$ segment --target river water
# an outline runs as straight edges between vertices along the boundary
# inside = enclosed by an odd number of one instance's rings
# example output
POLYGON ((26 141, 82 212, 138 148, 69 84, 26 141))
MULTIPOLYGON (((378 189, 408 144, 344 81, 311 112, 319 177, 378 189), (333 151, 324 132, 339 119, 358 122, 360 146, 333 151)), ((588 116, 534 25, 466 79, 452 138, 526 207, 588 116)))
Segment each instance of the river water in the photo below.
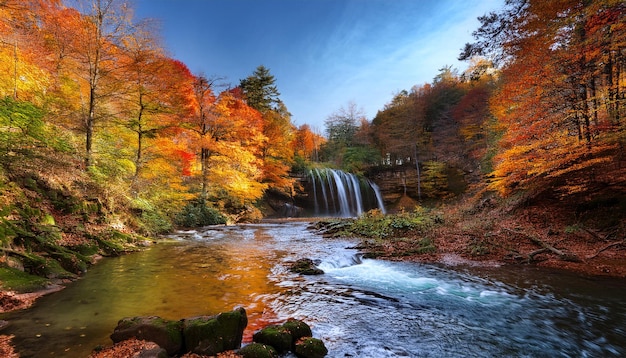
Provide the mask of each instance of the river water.
POLYGON ((22 357, 86 357, 95 346, 112 344, 108 337, 121 317, 155 314, 169 320, 227 311, 241 305, 248 311, 249 323, 243 342, 249 341, 254 330, 271 323, 280 323, 291 317, 304 320, 312 326, 314 335, 326 343, 330 357, 618 357, 626 355, 626 284, 623 280, 588 279, 562 273, 518 266, 493 268, 451 267, 360 259, 359 252, 351 248, 357 243, 349 239, 326 239, 308 230, 306 222, 278 222, 262 224, 216 227, 178 233, 146 251, 103 260, 95 266, 81 279, 61 291, 42 298, 30 309, 0 316, 12 323, 2 334, 15 334, 14 342, 22 357), (305 256, 317 260, 326 273, 319 276, 299 276, 288 271, 288 263, 305 256))

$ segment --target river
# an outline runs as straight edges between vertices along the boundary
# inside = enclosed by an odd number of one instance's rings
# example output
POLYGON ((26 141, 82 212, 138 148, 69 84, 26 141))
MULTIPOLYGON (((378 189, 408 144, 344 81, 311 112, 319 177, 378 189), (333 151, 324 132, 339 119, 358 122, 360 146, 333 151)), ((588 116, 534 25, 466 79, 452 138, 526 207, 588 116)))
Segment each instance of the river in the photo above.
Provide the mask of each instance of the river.
POLYGON ((282 322, 291 317, 304 320, 312 326, 314 335, 326 343, 330 357, 618 357, 626 355, 626 285, 624 280, 583 278, 560 272, 541 270, 523 266, 482 268, 476 267, 451 267, 361 259, 351 239, 327 239, 307 230, 307 222, 277 222, 260 224, 215 227, 177 233, 146 251, 102 260, 80 279, 61 291, 42 298, 30 309, 0 316, 12 323, 2 334, 15 334, 14 342, 21 357, 86 357, 95 346, 112 344, 108 337, 122 316, 157 315, 170 320, 216 313, 242 306, 248 311, 249 324, 244 339, 244 344, 256 329, 267 324, 282 322), (317 260, 326 273, 319 276, 300 276, 289 272, 288 263, 304 256, 317 260))

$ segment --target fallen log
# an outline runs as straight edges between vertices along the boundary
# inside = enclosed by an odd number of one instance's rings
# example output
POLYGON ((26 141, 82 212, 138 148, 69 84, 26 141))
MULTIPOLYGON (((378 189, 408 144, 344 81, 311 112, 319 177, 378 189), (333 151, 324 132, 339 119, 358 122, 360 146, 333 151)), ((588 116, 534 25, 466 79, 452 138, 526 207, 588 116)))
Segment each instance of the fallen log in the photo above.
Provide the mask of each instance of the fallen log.
POLYGON ((586 257, 586 259, 592 259, 596 257, 601 253, 613 247, 626 244, 626 239, 619 241, 610 243, 606 245, 600 249, 593 255, 586 257))
POLYGON ((541 248, 541 249, 536 250, 528 254, 528 262, 535 261, 535 260, 534 256, 544 253, 549 252, 549 250, 545 248, 541 248))
MULTIPOLYGON (((509 229, 504 227, 504 230, 523 236, 527 238, 534 243, 542 248, 551 252, 558 256, 561 260, 571 262, 583 262, 580 258, 574 254, 566 253, 558 249, 542 240, 538 238, 523 232, 509 229)), ((534 255, 538 254, 534 251, 534 255)))

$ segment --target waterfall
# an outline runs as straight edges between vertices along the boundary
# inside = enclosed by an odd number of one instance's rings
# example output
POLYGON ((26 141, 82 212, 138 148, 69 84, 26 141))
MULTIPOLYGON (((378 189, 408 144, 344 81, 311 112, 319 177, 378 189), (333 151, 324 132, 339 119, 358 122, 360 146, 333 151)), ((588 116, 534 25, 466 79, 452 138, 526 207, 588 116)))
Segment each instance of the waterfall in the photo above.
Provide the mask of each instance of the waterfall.
POLYGON ((385 214, 385 210, 381 194, 377 185, 368 180, 360 180, 355 174, 347 173, 339 170, 324 168, 326 169, 314 169, 310 171, 309 175, 311 186, 315 215, 322 215, 346 217, 350 217, 359 216, 365 212, 372 209, 378 208, 385 214))
POLYGON ((378 206, 383 214, 386 214, 386 210, 384 206, 382 195, 380 191, 380 188, 374 183, 370 181, 369 182, 369 183, 373 190, 375 194, 376 199, 378 206))

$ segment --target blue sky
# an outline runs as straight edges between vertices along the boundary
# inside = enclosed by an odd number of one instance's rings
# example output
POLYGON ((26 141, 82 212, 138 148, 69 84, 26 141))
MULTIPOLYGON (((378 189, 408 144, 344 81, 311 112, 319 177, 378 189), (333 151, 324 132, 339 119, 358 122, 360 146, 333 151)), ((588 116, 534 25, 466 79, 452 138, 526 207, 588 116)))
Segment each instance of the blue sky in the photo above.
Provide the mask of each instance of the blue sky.
POLYGON ((429 82, 437 75, 439 69, 447 65, 463 70, 467 65, 456 60, 465 42, 472 41, 471 34, 479 25, 477 17, 501 7, 504 0, 207 0, 134 0, 135 18, 153 18, 160 22, 162 40, 171 56, 185 63, 193 73, 226 77, 226 82, 236 87, 240 80, 250 75, 260 65, 266 66, 275 77, 280 96, 292 115, 292 120, 297 126, 306 123, 323 133, 324 119, 352 101, 371 120, 398 91, 429 82))

